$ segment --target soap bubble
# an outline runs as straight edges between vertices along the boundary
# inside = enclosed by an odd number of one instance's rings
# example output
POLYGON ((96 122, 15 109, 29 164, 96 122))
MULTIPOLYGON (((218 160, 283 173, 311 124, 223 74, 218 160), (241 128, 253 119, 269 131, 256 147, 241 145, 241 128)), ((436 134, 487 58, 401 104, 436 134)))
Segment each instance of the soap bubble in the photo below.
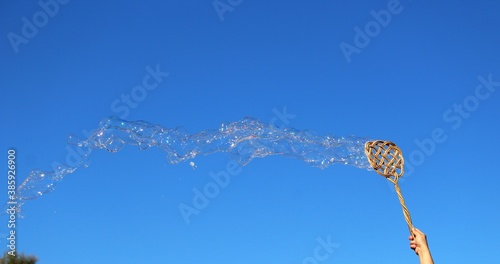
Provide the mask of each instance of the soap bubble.
MULTIPOLYGON (((332 135, 321 136, 312 131, 282 128, 248 117, 236 122, 222 124, 219 129, 202 131, 196 134, 190 134, 182 128, 168 128, 143 121, 126 121, 114 116, 101 121, 98 128, 90 133, 88 139, 81 139, 73 135, 69 136, 68 143, 74 146, 81 157, 81 161, 74 167, 62 165, 57 167, 52 171, 33 170, 19 187, 17 191, 17 198, 20 203, 18 208, 27 200, 31 200, 52 191, 60 180, 77 169, 87 167, 91 153, 94 149, 103 149, 113 153, 119 151, 126 145, 135 146, 142 150, 157 148, 166 152, 166 160, 172 164, 177 164, 194 158, 201 155, 207 155, 223 151, 242 165, 248 164, 252 159, 275 155, 293 158, 304 161, 314 167, 325 168, 335 163, 350 165, 360 168, 371 169, 364 153, 364 144, 371 139, 353 136, 343 137, 336 137, 332 135)), ((191 161, 190 166, 195 170, 196 164, 191 161)))

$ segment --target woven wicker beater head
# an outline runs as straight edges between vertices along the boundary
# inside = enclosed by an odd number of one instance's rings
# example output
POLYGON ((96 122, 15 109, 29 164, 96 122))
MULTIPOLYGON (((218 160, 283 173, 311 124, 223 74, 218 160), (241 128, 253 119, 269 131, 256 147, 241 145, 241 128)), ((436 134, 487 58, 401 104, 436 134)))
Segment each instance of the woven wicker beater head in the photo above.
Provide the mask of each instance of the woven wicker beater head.
POLYGON ((401 150, 392 142, 388 141, 376 140, 378 141, 368 141, 365 145, 365 153, 372 168, 379 174, 383 176, 394 184, 399 201, 402 207, 403 213, 411 235, 413 236, 413 225, 409 211, 405 204, 400 188, 398 184, 398 180, 404 173, 404 161, 401 150))
POLYGON ((401 150, 392 142, 388 141, 376 140, 378 141, 370 141, 366 142, 365 147, 365 153, 367 157, 372 168, 379 174, 389 179, 392 175, 396 179, 403 175, 404 171, 404 161, 401 150))

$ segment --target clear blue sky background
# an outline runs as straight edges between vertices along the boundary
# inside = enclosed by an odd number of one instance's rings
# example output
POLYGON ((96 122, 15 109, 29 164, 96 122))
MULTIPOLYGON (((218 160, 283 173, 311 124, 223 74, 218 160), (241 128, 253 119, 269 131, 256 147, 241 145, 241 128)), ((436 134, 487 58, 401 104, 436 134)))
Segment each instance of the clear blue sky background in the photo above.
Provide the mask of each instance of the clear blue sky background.
MULTIPOLYGON (((95 129, 102 118, 119 114, 130 120, 144 120, 170 127, 182 126, 193 133, 248 116, 298 129, 311 129, 321 134, 356 135, 395 141, 401 149, 409 166, 401 187, 415 225, 427 233, 436 263, 499 263, 498 165, 500 98, 499 85, 481 86, 480 78, 500 82, 499 1, 441 1, 401 0, 384 27, 376 23, 371 11, 388 10, 388 1, 230 1, 234 6, 220 17, 210 1, 146 1, 68 1, 46 15, 37 1, 4 1, 0 6, 0 108, 2 159, 6 164, 8 147, 17 149, 19 184, 32 169, 50 170, 53 162, 64 163, 68 154, 66 139, 71 132, 83 138, 83 131, 95 129), (147 67, 170 73, 133 108, 120 101, 123 95, 130 95, 148 74, 147 67), (342 42, 355 46, 356 26, 364 32, 367 24, 372 36, 347 60, 340 47, 342 42), (32 23, 35 16, 38 33, 25 36, 24 43, 12 44, 8 36, 23 37, 23 24, 32 23), (275 113, 284 109, 293 117, 283 122, 275 113)), ((254 160, 229 179, 230 183, 186 224, 178 208, 181 202, 192 206, 193 188, 200 190, 214 182, 209 173, 224 171, 230 160, 224 153, 195 159, 196 170, 185 163, 170 166, 160 150, 141 151, 130 146, 117 153, 95 150, 90 166, 67 176, 53 192, 24 205, 24 218, 18 221, 18 250, 39 257, 39 264, 90 263, 309 263, 321 241, 330 239, 336 248, 319 252, 327 256, 316 263, 418 263, 418 259, 409 248, 407 228, 393 187, 375 172, 339 165, 322 170, 293 159, 274 157, 254 160)), ((1 217, 2 238, 8 232, 6 216, 1 217)), ((6 180, 0 180, 0 188, 6 193, 6 180)))

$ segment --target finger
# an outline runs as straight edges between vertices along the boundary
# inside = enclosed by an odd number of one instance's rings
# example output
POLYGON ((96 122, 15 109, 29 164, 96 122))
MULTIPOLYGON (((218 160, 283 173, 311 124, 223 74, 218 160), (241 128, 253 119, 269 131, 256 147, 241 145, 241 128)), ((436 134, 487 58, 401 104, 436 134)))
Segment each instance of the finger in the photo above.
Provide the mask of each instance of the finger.
POLYGON ((418 233, 416 228, 412 228, 411 232, 411 236, 415 238, 418 234, 418 233))

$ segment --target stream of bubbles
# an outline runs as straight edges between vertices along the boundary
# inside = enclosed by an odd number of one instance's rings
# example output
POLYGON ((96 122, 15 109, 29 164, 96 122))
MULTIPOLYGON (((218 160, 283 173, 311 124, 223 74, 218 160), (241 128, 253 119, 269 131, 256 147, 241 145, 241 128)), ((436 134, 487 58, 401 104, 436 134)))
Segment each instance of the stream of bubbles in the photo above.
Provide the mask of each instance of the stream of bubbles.
POLYGON ((235 122, 222 124, 218 129, 202 131, 196 134, 188 134, 183 128, 168 128, 143 121, 128 121, 113 117, 102 120, 99 127, 91 132, 88 138, 82 139, 72 135, 68 137, 68 144, 74 145, 81 158, 74 166, 60 165, 49 171, 33 170, 19 186, 16 194, 18 201, 18 211, 25 201, 35 199, 54 190, 56 184, 69 174, 80 168, 87 167, 92 150, 104 149, 110 152, 117 152, 126 145, 136 146, 142 150, 154 147, 158 148, 166 152, 166 158, 169 163, 175 164, 192 159, 200 155, 207 155, 219 152, 225 152, 242 165, 246 165, 255 157, 261 158, 271 155, 279 155, 298 159, 319 168, 325 168, 335 163, 340 163, 366 169, 371 169, 364 152, 364 143, 370 139, 353 136, 345 137, 337 137, 329 135, 321 136, 312 131, 298 130, 291 128, 279 128, 250 117, 235 122))

